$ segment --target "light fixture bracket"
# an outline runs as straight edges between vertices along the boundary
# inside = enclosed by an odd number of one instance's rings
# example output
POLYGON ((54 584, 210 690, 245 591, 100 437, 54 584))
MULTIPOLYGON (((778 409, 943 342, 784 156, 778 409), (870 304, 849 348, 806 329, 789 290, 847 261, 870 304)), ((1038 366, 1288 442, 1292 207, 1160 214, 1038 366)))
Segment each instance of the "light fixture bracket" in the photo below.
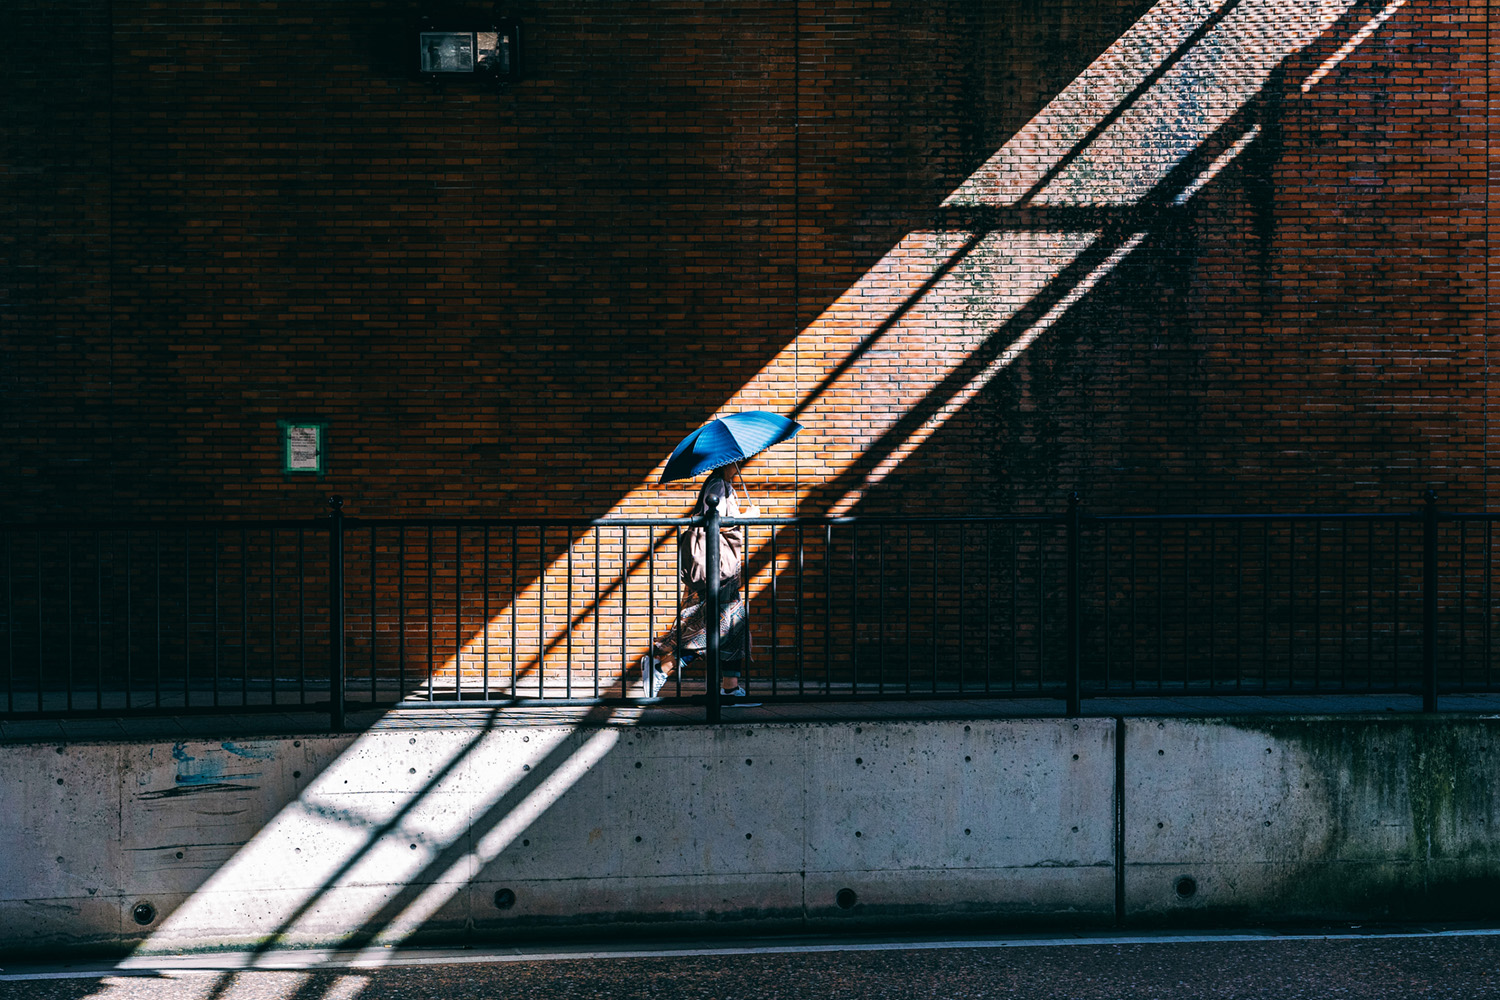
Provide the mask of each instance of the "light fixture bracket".
POLYGON ((419 20, 412 43, 416 75, 440 87, 448 84, 502 87, 520 80, 522 66, 521 25, 516 19, 494 15, 477 15, 454 11, 425 13, 419 20))

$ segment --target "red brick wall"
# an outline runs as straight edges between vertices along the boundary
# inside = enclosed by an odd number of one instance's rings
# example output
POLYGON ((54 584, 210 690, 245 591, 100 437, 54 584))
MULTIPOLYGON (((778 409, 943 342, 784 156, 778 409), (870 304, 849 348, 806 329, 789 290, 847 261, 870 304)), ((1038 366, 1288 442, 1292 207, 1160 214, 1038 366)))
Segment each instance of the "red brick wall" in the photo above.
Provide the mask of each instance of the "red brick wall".
MULTIPOLYGON (((1490 140, 1493 84, 1485 5, 1410 0, 1305 93, 1301 83, 1385 6, 1360 3, 1284 61, 1230 125, 1260 124, 1259 137, 1185 204, 942 208, 944 202, 1150 8, 1144 4, 565 2, 514 7, 528 38, 526 79, 504 93, 433 87, 405 76, 399 45, 417 8, 399 4, 24 1, 14 28, 58 43, 5 68, 3 248, 0 515, 311 515, 335 491, 354 513, 604 514, 644 483, 678 438, 726 402, 791 412, 873 331, 879 339, 801 414, 809 429, 757 469, 754 484, 775 510, 1036 510, 1078 488, 1093 511, 1409 507, 1429 483, 1454 507, 1489 504, 1490 140), (1141 242, 975 393, 961 368, 932 435, 913 448, 902 415, 922 410, 951 356, 990 360, 1068 287, 1026 292, 1013 257, 978 246, 908 306, 896 287, 924 288, 932 248, 987 229, 1022 232, 1118 227, 1141 242), (282 475, 275 421, 305 415, 330 422, 331 474, 319 481, 282 475), (1021 319, 990 322, 995 303, 1013 299, 1021 319)), ((626 507, 677 513, 689 494, 643 489, 626 507)), ((1101 175, 1134 170, 1145 149, 1122 149, 1101 175)))

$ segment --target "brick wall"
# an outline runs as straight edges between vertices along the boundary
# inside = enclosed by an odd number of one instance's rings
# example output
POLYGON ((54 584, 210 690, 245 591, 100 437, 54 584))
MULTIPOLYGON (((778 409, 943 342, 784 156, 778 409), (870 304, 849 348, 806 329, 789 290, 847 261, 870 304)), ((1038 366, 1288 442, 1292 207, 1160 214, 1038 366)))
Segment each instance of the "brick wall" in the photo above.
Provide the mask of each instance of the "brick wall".
POLYGON ((1488 41, 1484 5, 1413 1, 1397 7, 1309 88, 1302 85, 1385 7, 1308 3, 1308 38, 1289 38, 1284 19, 1241 3, 1193 35, 1147 4, 567 3, 517 7, 528 41, 526 79, 502 94, 409 79, 400 46, 416 8, 393 4, 25 3, 16 30, 69 44, 6 71, 4 249, 4 514, 308 514, 332 491, 358 512, 605 513, 615 508, 678 510, 686 492, 638 490, 678 437, 726 403, 798 412, 809 430, 756 471, 778 510, 1038 509, 1076 488, 1104 510, 1408 505, 1430 483, 1456 506, 1488 503, 1488 41), (281 474, 276 420, 310 416, 330 422, 331 474, 320 482, 281 474), (1258 135, 1180 206, 1169 201, 1248 127, 1258 135), (1201 144, 1166 174, 1141 165, 1162 153, 1163 139, 1201 144), (1054 171, 1023 205, 1007 194, 1032 161, 1054 171), (1076 79, 1127 109, 1066 99, 1076 79), (1159 50, 1110 43, 1152 24, 1159 50), (1247 100, 1224 87, 1254 70, 1267 75, 1247 100), (1097 274, 1090 268, 1137 233, 1131 251, 1097 274), (1074 129, 1084 153, 1037 139, 1074 129), (1088 289, 1033 330, 1076 280, 1088 289), (1088 233, 1096 258, 1057 247, 1088 233), (993 364, 1005 343, 1030 337, 1011 362, 993 364))

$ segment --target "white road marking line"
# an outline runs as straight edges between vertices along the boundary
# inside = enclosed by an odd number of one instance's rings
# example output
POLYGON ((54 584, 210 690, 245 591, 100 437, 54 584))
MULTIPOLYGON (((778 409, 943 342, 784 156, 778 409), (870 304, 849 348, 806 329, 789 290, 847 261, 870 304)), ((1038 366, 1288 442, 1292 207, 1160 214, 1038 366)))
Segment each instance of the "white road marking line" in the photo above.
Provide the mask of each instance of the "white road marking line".
POLYGON ((804 943, 753 945, 708 945, 676 948, 622 947, 605 950, 559 950, 528 952, 517 949, 457 953, 392 950, 392 955, 379 962, 337 956, 326 951, 267 953, 253 958, 239 953, 130 959, 114 966, 72 970, 7 974, 0 970, 0 982, 119 977, 324 969, 384 968, 507 963, 834 953, 1100 946, 1333 941, 1482 937, 1500 936, 1500 928, 1465 928, 1433 931, 1401 931, 1280 933, 1272 931, 1183 934, 1085 935, 913 941, 804 943))

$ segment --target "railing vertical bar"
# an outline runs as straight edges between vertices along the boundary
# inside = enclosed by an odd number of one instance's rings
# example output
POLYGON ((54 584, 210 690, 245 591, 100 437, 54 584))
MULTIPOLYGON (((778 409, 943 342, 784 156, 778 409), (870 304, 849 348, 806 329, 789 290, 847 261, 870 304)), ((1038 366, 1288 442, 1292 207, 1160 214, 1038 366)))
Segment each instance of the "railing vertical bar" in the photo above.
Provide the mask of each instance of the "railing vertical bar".
POLYGON ((620 685, 622 698, 627 696, 628 656, 627 634, 628 628, 629 580, 630 576, 628 560, 628 527, 622 526, 620 533, 620 554, 619 559, 621 587, 620 592, 620 626, 619 647, 620 661, 622 665, 620 685))
POLYGON ((104 644, 103 568, 102 540, 100 531, 94 531, 95 549, 95 563, 96 605, 95 614, 96 636, 96 709, 103 709, 104 644))
POLYGON ((957 677, 959 694, 965 693, 966 653, 966 634, 967 623, 965 598, 967 590, 966 565, 966 548, 967 522, 961 521, 959 525, 958 552, 959 585, 957 594, 958 642, 957 677))
POLYGON ((1321 688, 1322 634, 1322 552, 1323 520, 1315 518, 1312 522, 1313 536, 1314 571, 1312 636, 1313 658, 1313 689, 1316 693, 1321 688))
POLYGON ((1156 605, 1157 617, 1156 628, 1157 680, 1156 687, 1158 691, 1164 690, 1165 668, 1165 564, 1164 560, 1165 542, 1165 526, 1157 526, 1155 539, 1157 559, 1156 605))
POLYGON ((1437 634, 1437 570, 1438 514, 1436 491, 1428 488, 1425 497, 1423 516, 1422 649, 1423 654, 1422 675, 1423 712, 1436 712, 1438 690, 1436 656, 1437 634))
POLYGON ((858 558, 858 534, 859 526, 857 521, 851 525, 850 558, 851 574, 850 578, 851 658, 851 694, 857 694, 859 681, 859 595, 858 558))
POLYGON ((240 533, 241 609, 240 637, 241 653, 242 705, 248 705, 250 700, 248 691, 249 685, 249 602, 248 598, 249 578, 249 557, 248 530, 243 528, 240 533))
POLYGON ((71 712, 74 707, 74 635, 75 631, 73 611, 73 550, 72 531, 64 532, 65 580, 66 659, 65 693, 66 707, 71 712))
POLYGON ((6 614, 6 671, 7 683, 6 692, 8 713, 15 711, 15 660, 14 648, 16 625, 14 614, 13 541, 13 532, 8 530, 4 532, 5 540, 6 614))
POLYGON ((405 599, 406 593, 406 527, 403 523, 398 528, 397 557, 397 609, 398 613, 397 656, 398 680, 397 702, 405 699, 407 686, 405 678, 406 641, 407 637, 405 629, 406 615, 405 599))
POLYGON ((270 587, 270 626, 268 666, 270 677, 270 697, 272 706, 278 705, 277 673, 278 669, 278 619, 277 552, 278 546, 277 529, 273 526, 269 531, 269 568, 268 575, 270 587))
MULTIPOLYGON (((124 667, 125 683, 124 702, 127 710, 133 708, 133 605, 132 534, 127 530, 124 534, 124 562, 125 596, 124 637, 124 667)), ((7 532, 7 597, 9 602, 9 585, 10 537, 7 532)), ((14 621, 8 612, 7 623, 14 621)))
POLYGON ((462 626, 464 601, 463 572, 463 525, 455 525, 455 604, 454 636, 455 640, 454 673, 454 700, 459 702, 463 701, 463 676, 462 669, 464 644, 462 626))
POLYGON ((490 605, 491 540, 490 526, 487 522, 483 527, 481 535, 482 554, 480 587, 481 591, 481 613, 482 699, 486 701, 490 700, 490 636, 491 630, 490 605))
POLYGON ((14 614, 12 532, 7 529, 4 533, 5 544, 6 622, 6 712, 13 712, 15 708, 14 645, 14 636, 16 629, 14 614))
POLYGON ((594 540, 594 588, 592 608, 593 618, 592 636, 593 640, 593 696, 597 698, 599 694, 599 632, 602 621, 602 609, 600 605, 600 540, 602 532, 597 526, 592 529, 594 540))
POLYGON ((1009 635, 1011 682, 1011 690, 1013 694, 1019 691, 1019 671, 1020 646, 1018 630, 1019 624, 1020 581, 1019 576, 1019 540, 1020 524, 1013 521, 1009 526, 1010 548, 1010 582, 1008 603, 1010 608, 1009 635))
POLYGON ((832 524, 827 524, 824 533, 824 565, 825 615, 823 633, 824 657, 824 694, 831 692, 832 674, 833 601, 832 603, 833 581, 832 571, 834 554, 833 545, 833 533, 832 524))
POLYGON ((213 632, 211 644, 212 658, 212 705, 218 707, 220 703, 220 576, 220 531, 216 528, 210 532, 210 542, 212 549, 212 614, 213 632))
POLYGON ((1375 596, 1375 521, 1371 520, 1366 525, 1366 606, 1367 616, 1365 669, 1366 673, 1366 689, 1374 687, 1375 596))
POLYGON ((184 600, 183 611, 184 633, 183 641, 184 655, 184 672, 183 683, 185 708, 191 704, 191 560, 191 529, 184 529, 184 575, 183 588, 184 600))
POLYGON ((517 689, 518 651, 519 636, 518 631, 518 561, 519 557, 518 526, 513 524, 511 530, 510 568, 511 572, 509 596, 510 612, 510 632, 508 638, 510 654, 510 675, 509 694, 512 698, 516 697, 517 689))
POLYGON ((778 588, 779 568, 779 532, 777 526, 772 525, 769 534, 770 562, 770 577, 769 582, 771 606, 770 637, 771 683, 771 692, 773 696, 777 693, 779 678, 779 598, 778 588))
POLYGON ((933 654, 933 671, 932 682, 933 694, 938 693, 938 548, 942 543, 942 522, 933 522, 933 616, 926 620, 933 623, 929 630, 933 638, 932 648, 933 654))
POLYGON ((435 623, 434 606, 434 579, 435 567, 434 548, 435 542, 434 529, 430 524, 427 529, 424 556, 426 564, 426 586, 425 603, 426 625, 426 653, 424 673, 426 677, 427 701, 431 704, 435 699, 433 670, 434 652, 434 627, 435 623))
POLYGON ((1191 599, 1191 544, 1192 522, 1183 523, 1182 627, 1183 647, 1182 667, 1183 687, 1184 692, 1190 689, 1191 682, 1193 609, 1191 599))
POLYGON ((1036 598, 1038 611, 1037 682, 1037 692, 1044 691, 1046 667, 1046 642, 1047 630, 1045 577, 1046 567, 1046 543, 1043 523, 1038 523, 1036 549, 1037 559, 1037 585, 1036 598))
POLYGON ((573 644, 572 612, 573 602, 573 563, 574 539, 569 535, 565 535, 566 553, 565 567, 566 579, 566 593, 564 627, 565 631, 565 658, 564 681, 565 697, 572 698, 573 644))
POLYGON ((1106 521, 1101 526, 1103 593, 1103 646, 1104 692, 1110 692, 1113 678, 1112 647, 1112 616, 1113 596, 1111 572, 1112 568, 1111 551, 1110 523, 1106 521))
POLYGON ((1399 626, 1400 616, 1400 594, 1401 550, 1400 545, 1401 523, 1396 520, 1393 524, 1392 559, 1392 583, 1391 587, 1392 605, 1392 688, 1400 688, 1400 630, 1399 626))
POLYGON ((162 644, 161 545, 161 533, 159 529, 154 534, 154 615, 155 619, 154 652, 155 669, 154 684, 154 708, 162 708, 162 683, 163 663, 162 644))
POLYGON ((992 689, 992 652, 993 576, 993 522, 986 521, 985 526, 985 677, 984 689, 988 694, 992 689))
POLYGON ((1266 520, 1262 527, 1262 576, 1261 595, 1262 599, 1261 630, 1261 667, 1262 691, 1269 687, 1271 633, 1270 632, 1270 597, 1272 582, 1271 547, 1272 521, 1266 520))
POLYGON ((1485 613, 1483 625, 1484 675, 1486 688, 1490 688, 1492 681, 1492 661, 1493 649, 1492 642, 1493 600, 1492 580, 1493 562, 1493 520, 1485 519, 1484 524, 1485 537, 1484 550, 1485 565, 1484 586, 1484 603, 1485 613))
POLYGON ((305 587, 306 583, 305 562, 305 529, 298 527, 297 534, 298 618, 298 637, 299 705, 307 704, 306 691, 306 633, 305 626, 306 610, 305 587))
POLYGON ((905 541, 906 598, 904 630, 904 648, 905 666, 904 693, 909 695, 912 691, 913 613, 913 543, 911 522, 906 522, 905 541))
POLYGON ((1218 673, 1217 654, 1217 586, 1218 579, 1217 566, 1217 522, 1209 521, 1207 585, 1208 589, 1208 686, 1210 693, 1215 692, 1218 673))
POLYGON ((751 637, 752 625, 751 614, 752 608, 749 554, 756 551, 753 542, 754 526, 745 525, 745 543, 740 582, 743 592, 740 596, 744 603, 745 626, 741 634, 740 662, 741 676, 741 685, 748 689, 751 646, 751 637))
POLYGON ((1348 665, 1348 576, 1349 570, 1348 547, 1348 518, 1340 520, 1340 654, 1339 689, 1348 691, 1347 669, 1348 665))
POLYGON ((880 522, 877 526, 877 564, 878 596, 877 605, 878 669, 877 692, 881 694, 885 693, 886 667, 885 659, 886 653, 885 609, 886 591, 885 560, 885 524, 880 522))
MULTIPOLYGON (((720 640, 721 604, 720 600, 721 516, 718 499, 710 498, 707 502, 705 533, 705 580, 706 598, 703 603, 706 612, 703 617, 706 625, 705 642, 706 677, 706 722, 716 724, 720 721, 722 680, 720 640)), ((825 639, 830 637, 825 629, 825 639)))
POLYGON ((642 672, 642 684, 645 691, 650 694, 650 674, 654 668, 656 636, 655 621, 655 602, 656 592, 654 578, 654 571, 658 542, 654 525, 648 529, 647 563, 648 583, 648 599, 647 660, 642 672))
POLYGON ((681 658, 681 637, 683 588, 681 584, 683 576, 682 543, 682 529, 676 528, 670 530, 673 542, 674 576, 674 615, 672 628, 674 657, 677 668, 675 672, 675 692, 678 697, 682 695, 683 676, 685 672, 681 658))
POLYGON ((369 656, 370 678, 370 698, 372 707, 379 703, 378 686, 378 598, 377 594, 378 564, 378 540, 377 527, 371 524, 368 529, 369 563, 369 656))
POLYGON ((1081 621, 1079 593, 1080 581, 1080 495, 1075 491, 1070 494, 1066 528, 1066 588, 1066 644, 1065 661, 1067 672, 1065 679, 1066 687, 1066 715, 1077 718, 1081 713, 1081 621))
POLYGON ((328 523, 328 554, 329 678, 329 704, 330 726, 334 732, 342 731, 345 725, 347 689, 346 662, 346 628, 344 574, 344 519, 342 498, 336 495, 327 498, 330 511, 328 523))
POLYGON ((1288 665, 1288 687, 1296 687, 1296 643, 1297 621, 1296 522, 1290 519, 1287 523, 1288 537, 1288 584, 1287 593, 1288 615, 1287 647, 1288 665))
POLYGON ((1459 624, 1458 635, 1457 682, 1460 689, 1464 687, 1466 671, 1467 641, 1467 616, 1466 612, 1467 598, 1467 522, 1460 519, 1458 523, 1459 531, 1459 558, 1457 595, 1459 624))
POLYGON ((538 612, 536 673, 538 697, 543 697, 545 693, 545 661, 546 651, 545 628, 546 596, 546 553, 545 540, 547 532, 544 524, 538 527, 538 588, 537 607, 538 612))
POLYGON ((1235 688, 1237 692, 1243 690, 1243 661, 1244 643, 1243 628, 1244 594, 1244 522, 1236 522, 1235 560, 1236 571, 1233 632, 1235 639, 1235 688))
MULTIPOLYGON (((37 691, 37 711, 44 710, 44 616, 43 574, 42 570, 43 564, 42 532, 37 531, 35 543, 36 561, 36 576, 35 580, 37 640, 36 665, 37 691)), ((161 631, 158 627, 158 638, 161 631)))
POLYGON ((1130 671, 1130 690, 1136 690, 1138 682, 1138 660, 1137 653, 1139 640, 1138 617, 1139 592, 1138 525, 1133 522, 1129 524, 1130 532, 1129 543, 1130 619, 1128 648, 1130 671))

